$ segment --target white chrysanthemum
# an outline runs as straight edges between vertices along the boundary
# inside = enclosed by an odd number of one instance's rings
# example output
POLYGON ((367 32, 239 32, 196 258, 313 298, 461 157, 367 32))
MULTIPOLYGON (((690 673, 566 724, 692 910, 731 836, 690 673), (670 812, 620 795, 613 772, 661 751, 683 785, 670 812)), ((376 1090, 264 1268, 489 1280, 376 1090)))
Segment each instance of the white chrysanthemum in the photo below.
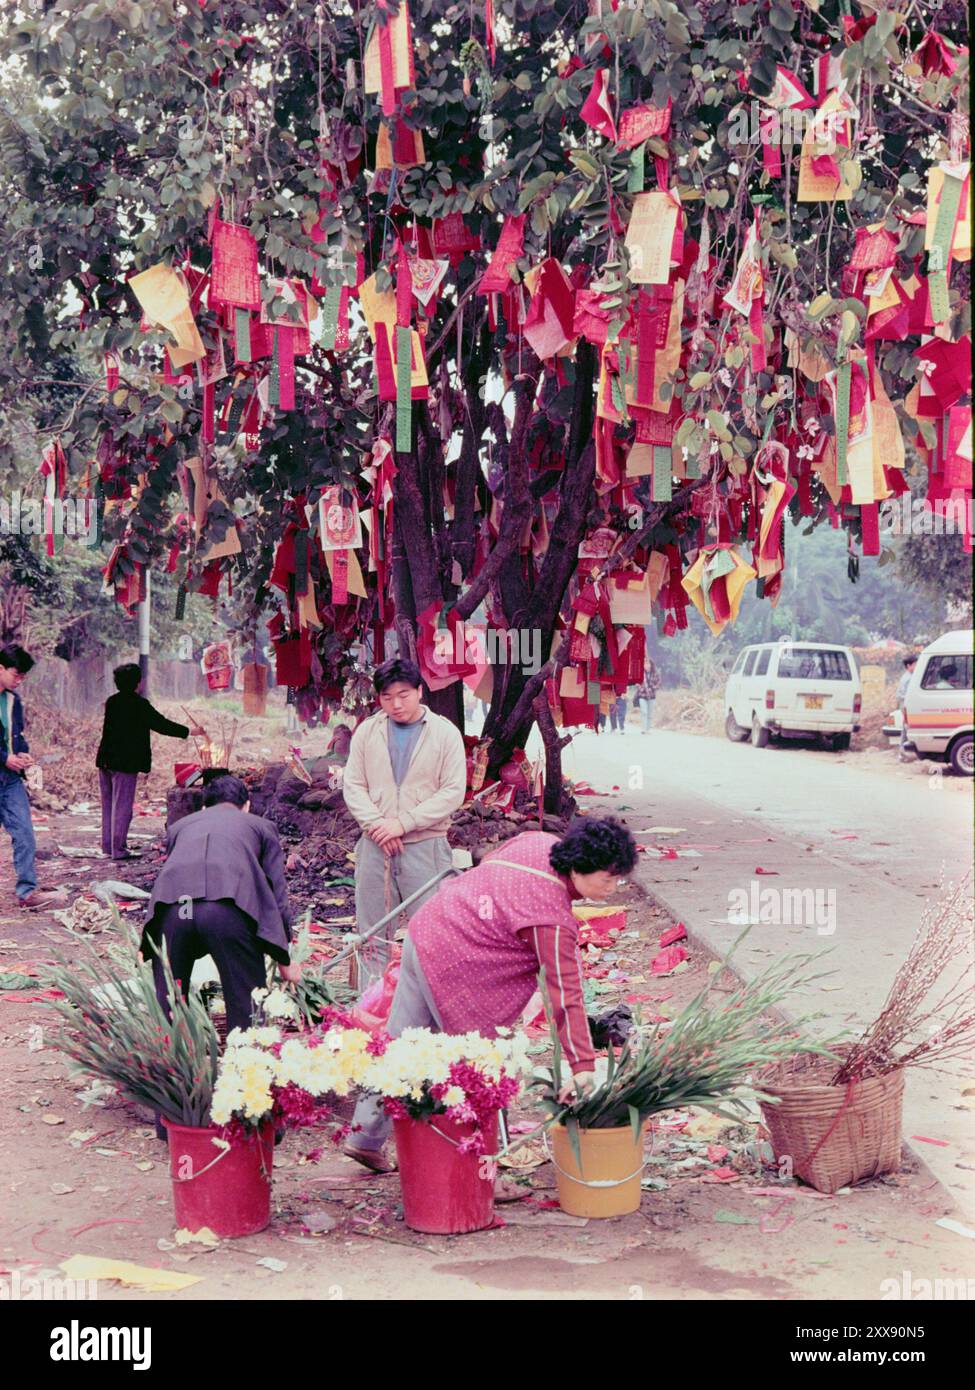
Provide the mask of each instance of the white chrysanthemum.
POLYGON ((275 989, 269 992, 263 1003, 263 1013, 267 1018, 300 1019, 300 1011, 296 1000, 284 990, 275 989))

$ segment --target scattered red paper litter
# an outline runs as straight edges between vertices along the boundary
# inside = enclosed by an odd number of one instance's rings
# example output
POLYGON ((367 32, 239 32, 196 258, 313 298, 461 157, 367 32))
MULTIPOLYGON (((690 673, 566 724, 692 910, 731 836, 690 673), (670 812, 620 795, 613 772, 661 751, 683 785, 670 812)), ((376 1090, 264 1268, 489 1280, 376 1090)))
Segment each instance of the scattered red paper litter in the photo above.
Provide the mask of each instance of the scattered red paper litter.
POLYGON ((949 1141, 945 1141, 920 1135, 912 1135, 911 1139, 942 1147, 950 1147, 949 1141))
POLYGON ((653 960, 651 964, 651 972, 656 975, 666 974, 683 961, 689 959, 689 953, 685 948, 679 945, 671 945, 659 953, 653 960))
POLYGON ((729 1155, 729 1151, 726 1147, 719 1145, 708 1145, 706 1152, 708 1160, 715 1163, 719 1163, 729 1155))
POLYGON ((735 1170, 729 1167, 719 1167, 701 1176, 700 1181, 707 1183, 713 1182, 724 1183, 740 1180, 741 1175, 735 1170))
POLYGON ((687 930, 683 923, 678 923, 663 933, 659 938, 658 945, 663 948, 687 938, 687 930))
POLYGON ((849 1229, 848 1223, 832 1223, 832 1228, 839 1230, 845 1230, 849 1229))
POLYGON ((778 871, 770 870, 757 865, 754 871, 756 875, 767 876, 778 876, 778 871))

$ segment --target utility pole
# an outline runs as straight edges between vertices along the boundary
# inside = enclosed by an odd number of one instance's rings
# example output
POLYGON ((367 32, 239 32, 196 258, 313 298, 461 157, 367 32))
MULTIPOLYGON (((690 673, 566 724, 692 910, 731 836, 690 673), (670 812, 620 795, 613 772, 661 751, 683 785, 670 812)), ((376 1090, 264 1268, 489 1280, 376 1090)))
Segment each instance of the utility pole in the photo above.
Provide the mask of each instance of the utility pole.
POLYGON ((141 676, 141 693, 148 698, 149 656, 150 644, 151 602, 151 572, 147 566, 145 572, 144 597, 139 601, 138 611, 139 664, 141 676))

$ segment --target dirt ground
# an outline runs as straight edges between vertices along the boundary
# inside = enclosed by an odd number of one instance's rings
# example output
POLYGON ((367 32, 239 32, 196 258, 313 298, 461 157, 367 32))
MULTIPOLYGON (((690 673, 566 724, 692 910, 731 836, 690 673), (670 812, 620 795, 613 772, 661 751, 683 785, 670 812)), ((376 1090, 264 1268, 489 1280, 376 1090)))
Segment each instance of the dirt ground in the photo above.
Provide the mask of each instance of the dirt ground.
MULTIPOLYGON (((0 1274, 56 1277, 61 1262, 76 1253, 116 1258, 191 1275, 200 1282, 166 1298, 567 1298, 878 1299, 885 1279, 966 1277, 972 1242, 934 1224, 953 1209, 946 1192, 907 1150, 902 1172, 828 1198, 779 1177, 759 1129, 692 1114, 661 1116, 656 1123, 641 1210, 629 1217, 587 1223, 566 1216, 554 1205, 555 1171, 533 1140, 524 1200, 499 1208, 495 1228, 468 1236, 432 1237, 410 1232, 401 1221, 398 1177, 368 1175, 312 1131, 291 1133, 275 1153, 274 1216, 267 1232, 212 1248, 175 1241, 167 1154, 144 1115, 86 1082, 67 1078, 65 1061, 48 1045, 44 1005, 0 989, 0 1190, 4 1195, 0 1245, 0 1274)), ((630 886, 618 898, 628 911, 625 935, 601 953, 586 951, 590 1014, 630 1001, 650 1016, 669 1018, 709 979, 707 952, 692 940, 687 968, 672 976, 654 976, 649 966, 671 921, 630 886)), ((159 864, 156 855, 121 866, 62 852, 99 845, 95 805, 85 810, 38 813, 43 880, 64 883, 78 899, 98 879, 149 880, 159 864)), ((9 849, 0 843, 0 972, 29 968, 74 945, 64 927, 48 915, 21 913, 13 904, 9 849)), ((132 828, 148 851, 161 832, 163 804, 149 800, 132 828)), ((102 1282, 99 1298, 143 1298, 145 1293, 102 1282)), ((512 1115, 515 1133, 531 1121, 523 1108, 512 1115)), ((348 916, 339 897, 323 920, 348 916)))

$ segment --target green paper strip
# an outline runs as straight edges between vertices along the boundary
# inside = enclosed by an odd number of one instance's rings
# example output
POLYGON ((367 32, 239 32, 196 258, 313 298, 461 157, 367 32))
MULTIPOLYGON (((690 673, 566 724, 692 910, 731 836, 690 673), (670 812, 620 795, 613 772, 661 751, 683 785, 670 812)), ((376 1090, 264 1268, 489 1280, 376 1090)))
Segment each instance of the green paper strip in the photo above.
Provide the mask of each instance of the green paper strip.
POLYGON ((852 366, 850 362, 844 362, 837 368, 836 391, 836 442, 837 464, 837 483, 841 486, 848 484, 849 478, 847 459, 849 436, 849 416, 852 366))
POLYGON ((653 466, 652 501, 670 501, 672 497, 672 473, 673 463, 672 452, 670 448, 662 445, 653 445, 653 466))
POLYGON ((250 363, 252 359, 252 350, 250 316, 246 309, 237 308, 235 315, 235 353, 238 361, 244 363, 250 363))
POLYGON ((619 358, 620 362, 620 380, 624 390, 624 406, 626 401, 625 390, 635 386, 636 372, 634 345, 630 337, 622 336, 620 340, 619 358))
POLYGON ((929 295, 933 321, 936 325, 944 322, 949 318, 948 272, 950 261, 950 250, 960 205, 963 182, 946 173, 944 178, 936 221, 932 246, 928 254, 928 267, 929 295))
POLYGON ((638 193, 644 191, 645 179, 645 143, 638 145, 631 153, 627 185, 627 192, 638 193))
POLYGON ((309 566, 309 532, 304 530, 298 530, 294 538, 295 576, 295 594, 305 594, 308 588, 309 566))
POLYGON ((104 495, 104 488, 101 478, 97 476, 94 484, 92 502, 94 510, 94 521, 92 545, 97 546, 102 543, 103 535, 104 495))
POLYGON ((587 701, 590 705, 599 706, 601 695, 601 690, 599 681, 587 681, 586 689, 587 693, 587 701))
POLYGON ((177 589, 174 617, 177 620, 183 620, 185 616, 187 593, 186 585, 181 583, 177 589))
POLYGON ((226 428, 220 436, 223 440, 232 442, 238 435, 245 406, 244 400, 240 398, 233 398, 228 415, 226 428))
POLYGON ((411 365, 412 345, 410 328, 398 325, 396 337, 397 350, 396 377, 397 394, 396 399, 396 451, 401 452, 409 452, 412 441, 411 365))
POLYGON ((691 480, 701 478, 701 473, 700 460, 697 454, 692 453, 688 457, 685 464, 685 470, 687 479, 691 480))
POLYGON ((268 400, 269 405, 280 406, 280 372, 279 349, 279 336, 276 329, 273 334, 273 344, 271 368, 269 382, 268 400))
POLYGON ((341 287, 332 287, 327 290, 323 305, 323 322, 321 343, 324 350, 334 350, 338 324, 338 316, 341 298, 341 287))
POLYGON ((610 378, 612 404, 617 413, 623 418, 626 414, 626 407, 625 394, 621 378, 615 375, 610 378))

